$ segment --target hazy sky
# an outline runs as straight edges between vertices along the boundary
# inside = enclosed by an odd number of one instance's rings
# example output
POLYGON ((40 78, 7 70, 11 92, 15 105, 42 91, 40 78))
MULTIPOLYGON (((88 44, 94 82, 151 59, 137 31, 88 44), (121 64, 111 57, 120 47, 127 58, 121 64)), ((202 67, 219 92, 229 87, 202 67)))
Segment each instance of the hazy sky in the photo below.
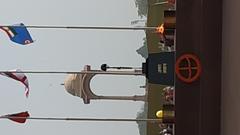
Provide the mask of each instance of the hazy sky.
MULTIPOLYGON (((140 66, 144 59, 134 51, 142 45, 143 31, 134 31, 74 30, 56 30, 28 29, 36 42, 29 46, 20 46, 10 41, 4 32, 0 32, 1 42, 0 48, 1 52, 0 55, 1 63, 0 70, 6 70, 18 68, 24 70, 38 70, 45 71, 49 70, 66 71, 78 71, 82 70, 85 64, 91 64, 94 69, 99 68, 102 63, 106 63, 113 66, 140 66)), ((63 86, 58 85, 64 81, 66 75, 38 74, 27 74, 30 85, 30 95, 27 100, 24 96, 24 86, 18 82, 5 77, 0 77, 1 86, 0 103, 0 115, 25 111, 29 111, 32 117, 86 117, 109 118, 135 118, 143 103, 130 101, 93 101, 88 105, 83 104, 82 99, 72 96, 65 91, 63 86)), ((1 20, 0 21, 1 25, 7 25, 21 23, 28 25, 60 25, 69 26, 74 25, 109 26, 130 26, 130 22, 134 20, 139 19, 135 5, 134 0, 49 0, 1 0, 2 5, 0 9, 1 20)), ((43 135, 54 134, 63 135, 67 134, 76 135, 81 133, 85 135, 138 135, 137 123, 132 123, 120 122, 116 123, 110 122, 106 123, 100 122, 83 122, 49 121, 40 121, 28 120, 26 124, 19 124, 6 120, 0 120, 0 127, 1 133, 8 135, 20 134, 27 135, 43 135)), ((145 79, 140 77, 116 77, 98 76, 93 79, 91 86, 94 92, 101 95, 128 95, 143 94, 144 90, 138 87, 144 84, 145 79)))

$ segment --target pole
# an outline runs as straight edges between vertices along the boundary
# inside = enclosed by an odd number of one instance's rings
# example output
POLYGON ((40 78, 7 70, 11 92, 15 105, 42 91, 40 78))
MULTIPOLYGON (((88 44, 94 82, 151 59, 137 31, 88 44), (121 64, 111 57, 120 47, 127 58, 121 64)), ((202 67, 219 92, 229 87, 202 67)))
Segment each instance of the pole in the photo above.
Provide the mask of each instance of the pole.
POLYGON ((131 27, 115 26, 117 27, 109 26, 57 26, 41 25, 25 25, 27 26, 21 25, 4 25, 0 26, 1 27, 23 27, 37 29, 72 29, 81 30, 79 29, 85 30, 83 29, 88 30, 86 29, 91 30, 156 30, 157 27, 131 27))
POLYGON ((23 71, 2 71, 4 70, 0 71, 0 73, 23 73, 38 74, 84 74, 88 72, 84 71, 86 72, 82 71, 83 72, 75 71, 27 71, 29 70, 23 71))
POLYGON ((140 72, 132 72, 128 71, 130 72, 126 71, 122 72, 123 71, 106 71, 94 70, 86 71, 82 70, 84 71, 0 71, 0 73, 22 73, 37 74, 110 74, 125 75, 142 75, 142 73, 140 72))
POLYGON ((140 67, 117 67, 109 66, 106 64, 102 64, 101 67, 102 72, 103 71, 107 71, 107 69, 119 69, 117 70, 124 69, 143 69, 140 67))
POLYGON ((159 5, 168 4, 168 1, 163 1, 165 2, 160 2, 153 4, 152 5, 152 6, 159 5))
POLYGON ((123 119, 119 118, 108 118, 110 119, 102 118, 65 118, 49 117, 19 117, 7 116, 4 116, 0 117, 0 119, 11 119, 9 118, 16 119, 24 119, 37 120, 54 121, 86 121, 93 122, 91 121, 104 122, 147 122, 158 123, 162 123, 162 119, 133 119, 121 118, 123 119))

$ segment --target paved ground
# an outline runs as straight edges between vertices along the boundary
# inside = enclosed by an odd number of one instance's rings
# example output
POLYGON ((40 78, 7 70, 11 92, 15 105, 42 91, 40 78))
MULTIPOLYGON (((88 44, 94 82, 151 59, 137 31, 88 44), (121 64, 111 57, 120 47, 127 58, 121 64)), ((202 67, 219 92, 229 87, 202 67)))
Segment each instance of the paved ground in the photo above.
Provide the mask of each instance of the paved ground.
MULTIPOLYGON (((238 25, 240 24, 240 15, 239 17, 240 9, 240 1, 236 0, 223 0, 223 32, 222 63, 222 115, 222 120, 221 135, 228 135, 233 134, 237 135, 240 134, 240 127, 239 129, 240 121, 239 117, 240 111, 240 105, 239 107, 240 99, 240 71, 239 73, 240 65, 239 59, 240 57, 240 52, 239 54, 240 46, 239 47, 240 39, 239 37, 240 33, 240 29, 238 25)), ((161 108, 162 103, 161 90, 164 86, 159 85, 149 84, 148 87, 151 91, 149 94, 149 105, 148 118, 155 118, 155 112, 161 108)), ((149 11, 148 22, 148 26, 156 26, 161 24, 163 16, 163 9, 159 6, 151 7, 149 11)), ((147 37, 148 39, 149 53, 154 53, 160 51, 157 44, 158 40, 157 35, 152 33, 148 33, 147 37)), ((158 125, 148 124, 148 135, 155 135, 159 130, 158 125)), ((149 6, 156 1, 154 0, 149 0, 149 6)))
POLYGON ((238 0, 223 0, 223 37, 222 60, 222 96, 222 135, 240 135, 240 120, 239 116, 240 112, 240 71, 239 72, 240 66, 240 55, 239 50, 240 52, 240 45, 239 47, 240 41, 240 30, 239 26, 240 22, 240 1, 238 0))

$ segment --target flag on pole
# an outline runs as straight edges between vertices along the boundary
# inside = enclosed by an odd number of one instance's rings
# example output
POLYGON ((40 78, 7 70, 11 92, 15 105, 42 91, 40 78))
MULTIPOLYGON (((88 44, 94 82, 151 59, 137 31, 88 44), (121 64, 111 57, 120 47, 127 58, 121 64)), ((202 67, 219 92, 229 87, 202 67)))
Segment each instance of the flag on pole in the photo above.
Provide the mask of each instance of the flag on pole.
POLYGON ((10 40, 14 42, 22 45, 26 45, 32 43, 33 43, 32 37, 31 36, 27 29, 23 23, 20 23, 20 24, 9 26, 0 26, 0 30, 1 29, 6 32, 10 39, 10 40))
POLYGON ((0 117, 1 118, 6 118, 15 122, 20 123, 25 123, 27 118, 30 116, 28 112, 26 111, 27 112, 22 112, 13 114, 9 114, 1 116, 0 117))
POLYGON ((19 81, 25 85, 25 94, 27 98, 29 94, 29 85, 27 77, 25 74, 21 73, 21 70, 17 69, 18 70, 13 70, 18 73, 11 73, 11 71, 7 72, 1 72, 0 74, 4 76, 6 76, 15 80, 19 81))

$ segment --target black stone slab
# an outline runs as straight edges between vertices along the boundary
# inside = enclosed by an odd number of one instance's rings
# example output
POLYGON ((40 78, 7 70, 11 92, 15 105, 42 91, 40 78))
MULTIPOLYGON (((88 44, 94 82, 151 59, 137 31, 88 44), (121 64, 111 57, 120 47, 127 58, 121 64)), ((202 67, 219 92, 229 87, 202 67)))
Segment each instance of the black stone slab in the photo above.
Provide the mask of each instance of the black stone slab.
POLYGON ((176 27, 177 33, 176 40, 176 58, 177 58, 186 53, 190 53, 196 55, 200 59, 202 67, 202 72, 199 79, 194 82, 190 83, 185 83, 177 78, 176 79, 175 87, 176 93, 175 107, 176 111, 176 126, 175 131, 176 135, 220 135, 220 110, 221 88, 221 43, 222 12, 222 0, 177 0, 177 12, 176 27))

